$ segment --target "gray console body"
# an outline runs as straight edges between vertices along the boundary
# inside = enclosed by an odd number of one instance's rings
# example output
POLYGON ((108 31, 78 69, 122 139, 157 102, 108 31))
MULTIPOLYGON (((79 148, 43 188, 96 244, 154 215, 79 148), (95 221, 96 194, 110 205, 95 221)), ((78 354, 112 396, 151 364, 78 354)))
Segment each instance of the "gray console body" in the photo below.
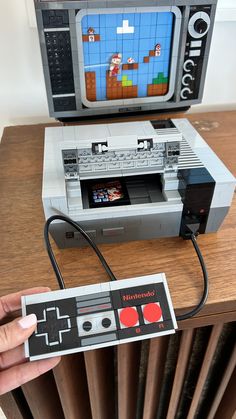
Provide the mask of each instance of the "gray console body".
MULTIPOLYGON (((149 121, 45 128, 45 140, 42 199, 46 219, 52 215, 61 214, 68 216, 79 223, 97 243, 108 243, 179 235, 185 208, 184 200, 180 192, 180 174, 192 169, 207 170, 214 184, 211 194, 205 225, 204 232, 216 232, 226 216, 232 200, 236 180, 190 123, 185 119, 174 119, 168 128, 154 128, 155 124, 149 121), (86 185, 91 181, 97 180, 121 179, 125 181, 130 201, 129 205, 90 208, 86 185)), ((54 222, 51 227, 51 232, 58 246, 62 248, 84 245, 85 241, 80 234, 64 223, 54 222)), ((196 207, 198 196, 195 202, 196 207)))

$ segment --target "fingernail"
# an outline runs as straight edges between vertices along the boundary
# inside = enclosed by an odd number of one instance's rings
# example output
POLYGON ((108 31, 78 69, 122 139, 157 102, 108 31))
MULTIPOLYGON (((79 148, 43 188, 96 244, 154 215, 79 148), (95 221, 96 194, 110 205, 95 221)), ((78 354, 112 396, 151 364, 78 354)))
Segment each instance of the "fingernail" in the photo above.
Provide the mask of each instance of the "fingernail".
POLYGON ((27 329, 33 326, 37 323, 37 318, 35 314, 31 314, 19 320, 19 322, 20 326, 24 329, 27 329))

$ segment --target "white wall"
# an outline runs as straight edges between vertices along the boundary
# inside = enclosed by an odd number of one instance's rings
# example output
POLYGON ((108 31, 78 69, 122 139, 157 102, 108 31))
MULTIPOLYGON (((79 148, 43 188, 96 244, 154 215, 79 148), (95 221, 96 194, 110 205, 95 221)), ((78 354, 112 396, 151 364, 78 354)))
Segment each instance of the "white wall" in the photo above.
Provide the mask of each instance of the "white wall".
POLYGON ((0 23, 0 63, 0 126, 9 125, 22 124, 49 121, 42 68, 37 30, 30 28, 27 13, 26 4, 24 0, 1 0, 0 23))
MULTIPOLYGON (((46 122, 50 120, 48 112, 37 31, 34 25, 33 5, 33 0, 1 0, 0 21, 0 92, 0 137, 2 127, 10 125, 46 122)), ((236 59, 235 49, 236 31, 236 0, 218 0, 218 11, 214 31, 206 82, 203 103, 191 109, 192 112, 203 111, 214 109, 236 109, 236 83, 235 79, 236 59)))

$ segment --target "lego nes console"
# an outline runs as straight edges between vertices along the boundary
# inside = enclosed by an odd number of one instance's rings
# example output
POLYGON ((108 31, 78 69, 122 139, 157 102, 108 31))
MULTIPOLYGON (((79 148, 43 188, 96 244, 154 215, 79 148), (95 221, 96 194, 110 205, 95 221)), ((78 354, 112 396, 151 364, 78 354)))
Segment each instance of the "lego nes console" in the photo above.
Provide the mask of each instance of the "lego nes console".
MULTIPOLYGON (((172 236, 178 236, 186 231, 186 224, 195 224, 200 233, 217 232, 229 209, 235 188, 235 179, 225 166, 186 119, 174 119, 165 121, 148 121, 46 128, 45 140, 42 199, 46 219, 52 215, 61 214, 68 216, 79 223, 90 236, 98 243, 107 243, 172 236)), ((50 232, 60 248, 76 246, 85 244, 83 237, 71 227, 62 222, 53 222, 50 232)))

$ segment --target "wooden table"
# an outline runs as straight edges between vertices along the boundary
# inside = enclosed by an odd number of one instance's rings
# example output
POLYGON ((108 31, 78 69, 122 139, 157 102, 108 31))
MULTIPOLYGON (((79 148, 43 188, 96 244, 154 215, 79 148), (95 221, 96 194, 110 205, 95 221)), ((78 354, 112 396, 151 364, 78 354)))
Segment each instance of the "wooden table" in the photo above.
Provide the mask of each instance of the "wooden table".
MULTIPOLYGON (((0 275, 1 281, 0 294, 4 295, 22 289, 42 285, 57 289, 57 284, 44 247, 43 236, 44 217, 41 198, 43 159, 44 125, 10 127, 5 129, 0 149, 0 235, 1 239, 0 250, 0 275)), ((197 304, 201 296, 203 283, 200 267, 190 241, 185 241, 178 237, 170 238, 131 242, 108 245, 100 245, 99 247, 118 279, 128 278, 162 272, 166 273, 174 307, 179 315, 197 304)), ((181 323, 180 328, 183 329, 215 324, 236 320, 236 201, 235 196, 231 208, 220 230, 216 233, 199 236, 198 241, 207 266, 210 282, 210 291, 207 303, 202 311, 194 318, 181 323)), ((236 176, 236 112, 226 112, 184 115, 163 115, 159 118, 176 117, 187 117, 232 173, 236 176)), ((103 268, 90 248, 60 250, 55 248, 57 258, 68 287, 95 283, 108 280, 103 268)), ((146 115, 138 119, 155 119, 156 115, 146 115)), ((116 121, 113 117, 109 122, 116 121)), ((91 123, 105 122, 102 120, 91 123)), ((129 116, 127 120, 135 119, 129 116)))

